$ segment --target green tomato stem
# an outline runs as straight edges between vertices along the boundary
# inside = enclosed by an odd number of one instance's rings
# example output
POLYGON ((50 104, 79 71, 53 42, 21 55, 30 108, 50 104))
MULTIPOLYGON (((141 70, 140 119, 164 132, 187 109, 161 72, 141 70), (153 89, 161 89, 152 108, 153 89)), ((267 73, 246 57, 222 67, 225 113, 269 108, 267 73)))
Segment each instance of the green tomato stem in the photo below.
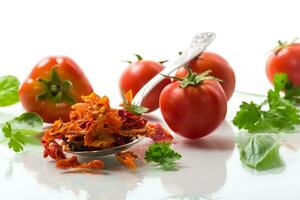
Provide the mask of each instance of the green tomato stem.
POLYGON ((68 80, 61 80, 55 68, 59 65, 54 65, 51 70, 51 75, 50 80, 39 78, 36 80, 38 81, 45 86, 45 90, 35 97, 39 100, 44 100, 49 99, 56 103, 66 102, 67 103, 71 105, 75 103, 75 101, 73 97, 69 94, 73 86, 72 82, 68 80))

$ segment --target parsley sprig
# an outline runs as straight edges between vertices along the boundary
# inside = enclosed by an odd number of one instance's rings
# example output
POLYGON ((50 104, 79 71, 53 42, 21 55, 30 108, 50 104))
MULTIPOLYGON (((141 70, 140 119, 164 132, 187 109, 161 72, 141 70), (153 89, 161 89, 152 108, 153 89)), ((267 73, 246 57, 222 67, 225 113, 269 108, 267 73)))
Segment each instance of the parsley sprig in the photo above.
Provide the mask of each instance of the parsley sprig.
POLYGON ((158 164, 162 169, 167 170, 175 170, 177 169, 177 165, 175 161, 179 160, 182 156, 178 153, 173 150, 170 143, 162 142, 163 143, 157 142, 152 144, 151 144, 148 149, 145 153, 145 160, 148 162, 154 162, 158 164))
POLYGON ((244 129, 251 133, 278 133, 289 132, 294 130, 296 125, 300 124, 300 119, 299 110, 295 107, 293 103, 288 100, 281 97, 280 92, 284 86, 280 80, 283 77, 279 76, 275 76, 275 89, 268 91, 267 99, 260 104, 257 104, 251 101, 250 103, 244 102, 241 104, 240 109, 237 113, 233 120, 233 124, 240 129, 244 129))

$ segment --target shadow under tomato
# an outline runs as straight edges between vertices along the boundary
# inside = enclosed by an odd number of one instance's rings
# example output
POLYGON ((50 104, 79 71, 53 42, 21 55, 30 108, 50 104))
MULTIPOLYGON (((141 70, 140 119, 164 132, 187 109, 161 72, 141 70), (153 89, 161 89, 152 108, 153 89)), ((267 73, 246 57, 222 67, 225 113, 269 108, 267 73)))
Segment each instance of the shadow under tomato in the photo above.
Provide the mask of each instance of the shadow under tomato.
POLYGON ((174 146, 175 149, 182 154, 182 159, 179 163, 183 165, 180 170, 173 173, 165 173, 160 176, 161 181, 166 190, 173 194, 170 198, 208 198, 221 189, 226 181, 227 175, 227 171, 226 162, 230 157, 235 147, 233 130, 229 122, 224 121, 222 125, 210 135, 204 138, 195 140, 189 140, 177 137, 174 146))

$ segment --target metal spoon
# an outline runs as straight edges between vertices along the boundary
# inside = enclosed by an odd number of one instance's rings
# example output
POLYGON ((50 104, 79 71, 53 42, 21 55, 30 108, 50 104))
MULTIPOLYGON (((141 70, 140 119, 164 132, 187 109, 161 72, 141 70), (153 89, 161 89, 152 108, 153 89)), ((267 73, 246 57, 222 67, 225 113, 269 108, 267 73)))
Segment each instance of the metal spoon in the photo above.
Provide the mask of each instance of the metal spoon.
POLYGON ((142 140, 142 137, 141 137, 134 139, 132 142, 122 145, 106 149, 101 150, 87 151, 65 151, 68 153, 74 154, 78 156, 85 157, 90 157, 105 156, 115 154, 125 150, 129 148, 133 145, 137 143, 142 140))
POLYGON ((158 84, 162 81, 165 77, 161 75, 161 74, 168 75, 169 75, 176 70, 196 57, 202 53, 206 48, 215 38, 215 33, 207 32, 203 33, 202 33, 195 35, 191 43, 186 50, 182 52, 182 53, 176 61, 170 62, 170 65, 167 65, 167 67, 158 74, 154 77, 142 88, 139 91, 135 96, 133 100, 134 105, 135 104, 140 105, 144 97, 158 84))
MULTIPOLYGON (((215 33, 207 32, 195 35, 191 43, 188 47, 174 62, 170 62, 168 66, 153 78, 142 88, 139 91, 135 96, 133 100, 134 104, 140 105, 144 97, 158 84, 162 81, 165 77, 161 75, 162 74, 169 75, 176 70, 196 57, 202 53, 206 48, 215 38, 215 33)), ((102 150, 88 151, 68 151, 68 153, 74 154, 78 156, 90 157, 103 156, 114 154, 123 151, 127 149, 141 140, 143 138, 137 138, 131 142, 124 145, 118 146, 111 148, 102 150)))

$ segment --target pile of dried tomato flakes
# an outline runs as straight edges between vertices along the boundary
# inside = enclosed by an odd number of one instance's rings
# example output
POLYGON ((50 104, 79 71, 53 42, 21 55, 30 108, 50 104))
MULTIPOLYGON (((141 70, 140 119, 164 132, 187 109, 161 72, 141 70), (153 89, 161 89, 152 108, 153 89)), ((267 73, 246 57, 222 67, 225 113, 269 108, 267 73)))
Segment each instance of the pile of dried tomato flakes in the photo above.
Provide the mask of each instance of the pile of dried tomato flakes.
MULTIPOLYGON (((104 168, 104 163, 100 160, 93 160, 87 163, 80 163, 75 155, 70 157, 64 152, 73 151, 82 151, 101 150, 111 148, 129 143, 138 137, 148 137, 155 141, 172 141, 173 139, 172 135, 159 124, 149 124, 146 119, 144 119, 142 115, 135 114, 124 109, 115 109, 110 107, 109 99, 105 96, 101 97, 92 92, 89 96, 82 96, 82 102, 73 105, 70 114, 70 122, 64 122, 60 120, 55 121, 51 127, 45 130, 42 142, 44 149, 44 158, 50 157, 56 161, 56 166, 63 169, 70 168, 83 168, 100 169, 104 168)), ((121 152, 115 155, 116 159, 122 164, 131 169, 136 169, 137 167, 136 163, 137 155, 129 151, 127 152, 121 152)), ((132 99, 132 95, 130 91, 125 96, 128 102, 130 103, 132 99)))

